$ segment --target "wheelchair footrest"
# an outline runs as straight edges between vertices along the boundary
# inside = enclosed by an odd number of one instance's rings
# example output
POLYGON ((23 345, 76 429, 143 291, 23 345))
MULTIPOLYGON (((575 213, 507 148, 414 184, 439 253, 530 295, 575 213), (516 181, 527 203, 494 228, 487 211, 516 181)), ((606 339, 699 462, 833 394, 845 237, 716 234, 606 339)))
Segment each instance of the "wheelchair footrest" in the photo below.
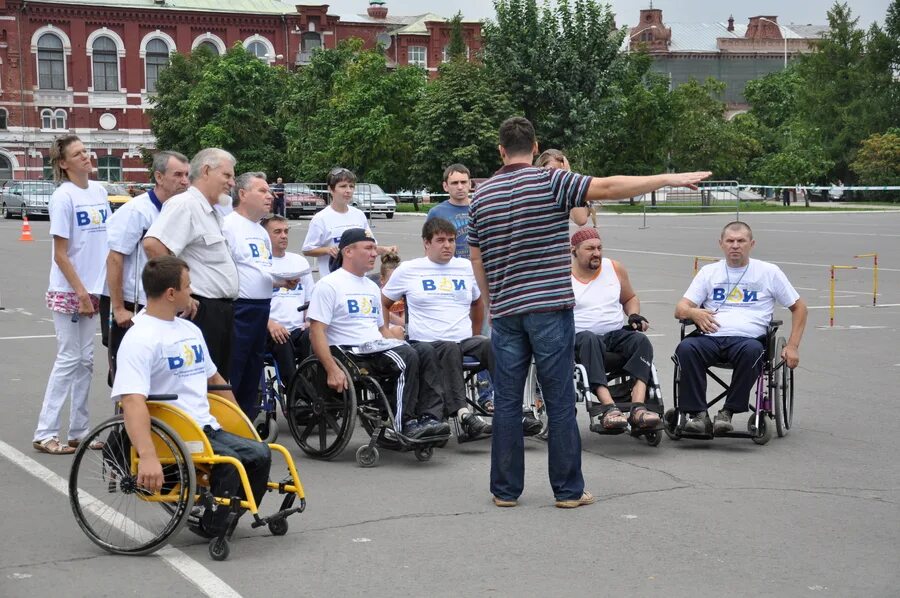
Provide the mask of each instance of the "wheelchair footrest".
POLYGON ((627 428, 605 428, 599 423, 591 423, 589 427, 590 431, 603 435, 619 435, 625 433, 627 430, 627 428))
POLYGON ((711 440, 715 437, 711 434, 690 434, 682 432, 678 435, 683 439, 707 440, 711 440))

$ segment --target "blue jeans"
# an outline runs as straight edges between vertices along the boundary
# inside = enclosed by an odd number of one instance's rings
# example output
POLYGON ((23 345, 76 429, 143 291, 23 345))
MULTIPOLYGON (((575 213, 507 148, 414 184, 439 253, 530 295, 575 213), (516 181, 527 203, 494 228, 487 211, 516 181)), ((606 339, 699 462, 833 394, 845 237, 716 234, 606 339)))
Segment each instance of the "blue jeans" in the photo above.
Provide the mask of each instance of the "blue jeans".
POLYGON ((572 380, 574 364, 574 319, 572 309, 494 318, 491 341, 495 359, 493 372, 494 398, 490 488, 493 495, 504 500, 518 499, 524 488, 524 442, 522 420, 523 415, 522 402, 528 369, 533 356, 547 411, 549 424, 548 455, 549 479, 556 500, 579 499, 584 491, 584 482, 581 469, 581 439, 576 420, 575 395, 572 380))

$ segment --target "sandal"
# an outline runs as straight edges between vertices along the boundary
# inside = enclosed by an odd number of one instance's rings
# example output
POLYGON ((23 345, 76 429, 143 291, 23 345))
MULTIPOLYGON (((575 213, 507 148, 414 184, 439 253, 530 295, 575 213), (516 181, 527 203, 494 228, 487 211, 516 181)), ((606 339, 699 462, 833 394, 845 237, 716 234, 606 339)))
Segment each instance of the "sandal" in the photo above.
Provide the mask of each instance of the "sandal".
MULTIPOLYGON (((95 440, 90 443, 88 448, 91 450, 103 450, 105 447, 105 443, 101 440, 95 440)), ((68 440, 68 446, 76 450, 81 443, 81 438, 76 440, 68 440)))
POLYGON ((633 429, 650 430, 656 429, 659 425, 661 421, 659 415, 649 410, 643 405, 632 407, 628 423, 633 429))
POLYGON ((34 441, 33 444, 34 449, 40 452, 53 455, 70 454, 75 452, 75 449, 69 446, 62 445, 57 437, 52 437, 39 441, 34 441))
POLYGON ((487 413, 492 414, 494 411, 494 404, 492 399, 485 399, 483 400, 479 400, 478 403, 479 407, 487 413))
POLYGON ((601 426, 605 429, 609 430, 614 429, 623 429, 629 424, 620 409, 613 404, 592 408, 589 404, 589 414, 599 416, 601 426))

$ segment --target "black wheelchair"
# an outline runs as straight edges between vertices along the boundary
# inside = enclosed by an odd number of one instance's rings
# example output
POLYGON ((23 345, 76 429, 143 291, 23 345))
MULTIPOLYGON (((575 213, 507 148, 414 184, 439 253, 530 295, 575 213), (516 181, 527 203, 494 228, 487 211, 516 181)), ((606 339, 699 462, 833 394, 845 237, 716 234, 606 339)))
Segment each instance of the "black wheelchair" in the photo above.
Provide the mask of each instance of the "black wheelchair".
POLYGON ((449 434, 433 435, 416 439, 402 435, 401 415, 394 410, 395 376, 373 374, 365 355, 354 354, 346 348, 331 346, 331 352, 348 381, 348 388, 340 393, 327 386, 327 373, 318 358, 311 356, 303 361, 289 383, 287 406, 287 420, 292 436, 306 454, 316 459, 331 460, 341 454, 353 436, 357 416, 371 440, 356 450, 356 461, 362 467, 374 467, 379 461, 379 447, 399 451, 413 451, 418 461, 428 461, 432 457, 434 448, 444 446, 449 438, 449 434))
MULTIPOLYGON (((488 383, 478 379, 478 374, 486 368, 476 358, 469 356, 463 356, 463 376, 466 393, 465 401, 474 415, 481 418, 492 418, 493 413, 480 398, 481 391, 488 383)), ((480 440, 490 439, 490 435, 485 435, 474 438, 469 437, 463 429, 458 417, 451 417, 450 426, 459 444, 480 440)))
MULTIPOLYGON (((623 368, 627 360, 621 354, 604 351, 604 364, 607 370, 608 388, 617 408, 624 414, 629 413, 635 404, 631 402, 631 394, 635 381, 623 368)), ((542 421, 543 428, 537 437, 545 440, 547 433, 547 424, 546 411, 540 392, 535 364, 532 362, 526 381, 524 403, 526 410, 530 409, 534 415, 542 421)), ((612 429, 603 428, 601 424, 591 422, 590 430, 601 435, 617 435, 628 432, 630 436, 639 439, 643 438, 650 446, 658 446, 662 438, 662 426, 650 429, 632 428, 629 424, 626 428, 612 429)), ((662 420, 664 409, 663 397, 655 364, 651 364, 651 378, 647 385, 644 405, 648 410, 657 414, 662 420)), ((577 402, 583 402, 587 411, 588 400, 595 400, 589 387, 587 372, 583 365, 574 363, 573 382, 575 389, 577 402)))
MULTIPOLYGON (((763 369, 755 384, 755 402, 751 396, 750 415, 747 424, 747 432, 732 431, 721 434, 688 434, 681 431, 687 416, 679 411, 678 392, 681 370, 677 359, 673 354, 675 365, 673 401, 673 408, 666 411, 663 420, 666 434, 673 440, 685 438, 709 440, 715 437, 727 437, 750 438, 757 444, 764 445, 772 438, 774 430, 780 438, 786 436, 792 425, 794 406, 794 372, 780 356, 787 342, 783 336, 777 336, 777 331, 782 324, 781 320, 771 320, 768 325, 765 335, 759 339, 763 345, 763 369)), ((724 389, 706 404, 708 409, 723 399, 728 394, 729 386, 713 369, 733 369, 729 363, 718 363, 706 368, 706 374, 724 389)), ((681 340, 691 335, 700 335, 699 329, 686 334, 687 327, 695 324, 691 319, 681 320, 681 340)))

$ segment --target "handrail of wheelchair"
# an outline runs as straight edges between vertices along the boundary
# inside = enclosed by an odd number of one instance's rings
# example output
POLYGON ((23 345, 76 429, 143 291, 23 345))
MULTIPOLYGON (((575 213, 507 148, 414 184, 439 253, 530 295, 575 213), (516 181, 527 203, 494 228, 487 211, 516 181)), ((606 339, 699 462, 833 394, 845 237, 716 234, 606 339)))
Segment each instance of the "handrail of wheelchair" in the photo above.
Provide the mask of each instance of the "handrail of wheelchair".
MULTIPOLYGON (((777 328, 783 325, 783 320, 776 320, 772 319, 768 324, 768 328, 777 328)), ((679 319, 679 323, 683 326, 692 325, 696 326, 695 322, 689 318, 683 318, 679 319)))
POLYGON ((222 391, 231 391, 233 387, 229 384, 215 385, 207 385, 207 392, 222 391))
POLYGON ((146 401, 174 401, 178 399, 178 394, 152 394, 147 396, 146 401))

